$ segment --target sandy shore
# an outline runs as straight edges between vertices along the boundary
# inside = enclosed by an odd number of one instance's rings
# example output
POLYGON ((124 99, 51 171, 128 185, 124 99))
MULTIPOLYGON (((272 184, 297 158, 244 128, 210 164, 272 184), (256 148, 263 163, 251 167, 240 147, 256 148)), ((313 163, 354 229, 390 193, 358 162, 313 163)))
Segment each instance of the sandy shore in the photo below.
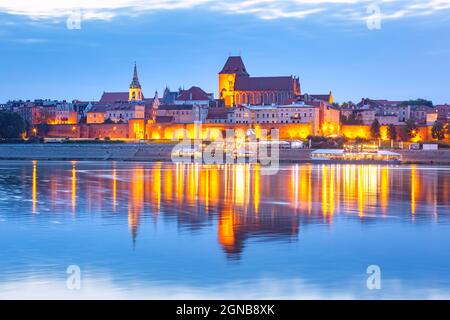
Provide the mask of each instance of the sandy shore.
MULTIPOLYGON (((127 161, 171 161, 171 151, 174 145, 172 144, 0 144, 0 159, 5 160, 104 160, 127 161)), ((394 150, 402 155, 402 162, 409 164, 450 164, 450 150, 426 151, 394 150)), ((280 162, 310 162, 310 154, 312 150, 306 149, 298 149, 294 150, 280 150, 280 162)))

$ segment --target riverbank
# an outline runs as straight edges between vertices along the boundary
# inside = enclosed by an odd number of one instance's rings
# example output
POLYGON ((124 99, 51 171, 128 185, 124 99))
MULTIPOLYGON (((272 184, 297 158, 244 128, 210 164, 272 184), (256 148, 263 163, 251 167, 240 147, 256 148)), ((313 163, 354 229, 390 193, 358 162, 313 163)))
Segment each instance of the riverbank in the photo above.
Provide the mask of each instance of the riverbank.
MULTIPOLYGON (((0 160, 73 160, 77 161, 88 160, 135 161, 171 161, 171 152, 174 145, 169 143, 165 144, 100 144, 0 144, 0 160)), ((402 155, 402 163, 409 164, 425 164, 450 165, 450 150, 444 149, 435 151, 413 150, 394 150, 402 155)), ((280 162, 297 163, 310 162, 311 149, 280 149, 280 162)))

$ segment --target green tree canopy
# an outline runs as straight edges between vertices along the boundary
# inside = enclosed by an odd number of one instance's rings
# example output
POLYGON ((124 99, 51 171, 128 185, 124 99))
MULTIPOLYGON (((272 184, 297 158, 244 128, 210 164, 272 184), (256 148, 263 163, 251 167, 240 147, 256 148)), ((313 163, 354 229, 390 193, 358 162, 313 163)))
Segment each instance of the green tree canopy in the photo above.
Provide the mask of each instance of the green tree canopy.
POLYGON ((420 99, 412 100, 405 101, 400 104, 404 105, 408 105, 413 106, 423 105, 431 107, 433 107, 433 102, 429 100, 418 98, 420 99))
POLYGON ((370 130, 371 135, 372 139, 379 139, 380 137, 380 125, 378 120, 376 119, 375 119, 372 124, 370 130))
POLYGON ((13 138, 20 138, 22 132, 24 132, 26 128, 26 123, 20 115, 16 113, 1 111, 0 114, 0 138, 10 139, 13 138))
POLYGON ((396 140, 397 138, 397 132, 395 126, 392 124, 390 124, 388 128, 388 136, 390 140, 396 140))
POLYGON ((417 134, 418 128, 415 121, 412 119, 410 119, 406 121, 406 129, 407 135, 409 139, 414 138, 417 134))
POLYGON ((445 137, 445 127, 443 123, 439 121, 435 121, 435 122, 432 128, 432 137, 435 139, 439 140, 443 140, 445 137))

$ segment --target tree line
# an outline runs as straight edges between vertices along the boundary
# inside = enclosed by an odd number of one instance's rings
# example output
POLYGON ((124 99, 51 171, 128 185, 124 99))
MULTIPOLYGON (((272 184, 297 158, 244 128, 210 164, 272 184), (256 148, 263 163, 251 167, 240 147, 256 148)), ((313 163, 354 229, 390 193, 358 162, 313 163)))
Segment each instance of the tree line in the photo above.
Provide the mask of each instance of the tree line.
POLYGON ((7 139, 20 138, 22 133, 27 130, 27 123, 19 114, 11 112, 4 111, 0 111, 0 139, 7 139))
MULTIPOLYGON (((450 127, 442 121, 435 121, 431 131, 433 139, 440 140, 444 139, 446 133, 450 133, 450 127)), ((405 140, 409 140, 415 137, 418 133, 418 127, 416 123, 413 119, 406 120, 406 125, 403 132, 406 134, 405 140)), ((378 120, 376 118, 371 125, 370 130, 370 134, 372 139, 379 139, 381 136, 380 130, 381 126, 378 120)), ((391 140, 397 140, 399 135, 396 128, 393 124, 389 124, 387 131, 387 137, 391 140)))

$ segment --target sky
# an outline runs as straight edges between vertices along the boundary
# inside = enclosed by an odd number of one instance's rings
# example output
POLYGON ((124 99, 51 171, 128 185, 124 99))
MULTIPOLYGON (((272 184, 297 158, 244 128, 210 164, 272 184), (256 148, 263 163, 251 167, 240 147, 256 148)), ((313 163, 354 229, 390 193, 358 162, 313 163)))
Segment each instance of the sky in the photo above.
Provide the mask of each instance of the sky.
POLYGON ((157 90, 160 95, 166 86, 173 90, 196 85, 217 96, 217 75, 229 55, 241 55, 251 76, 295 75, 300 77, 302 92, 314 94, 333 92, 336 102, 357 101, 363 98, 402 100, 420 98, 430 99, 436 104, 450 102, 450 0, 230 0, 226 1, 212 0, 26 0, 0 0, 0 103, 15 99, 32 99, 36 98, 98 100, 104 91, 127 91, 132 78, 133 66, 137 62, 140 80, 145 97, 152 97, 157 90))

